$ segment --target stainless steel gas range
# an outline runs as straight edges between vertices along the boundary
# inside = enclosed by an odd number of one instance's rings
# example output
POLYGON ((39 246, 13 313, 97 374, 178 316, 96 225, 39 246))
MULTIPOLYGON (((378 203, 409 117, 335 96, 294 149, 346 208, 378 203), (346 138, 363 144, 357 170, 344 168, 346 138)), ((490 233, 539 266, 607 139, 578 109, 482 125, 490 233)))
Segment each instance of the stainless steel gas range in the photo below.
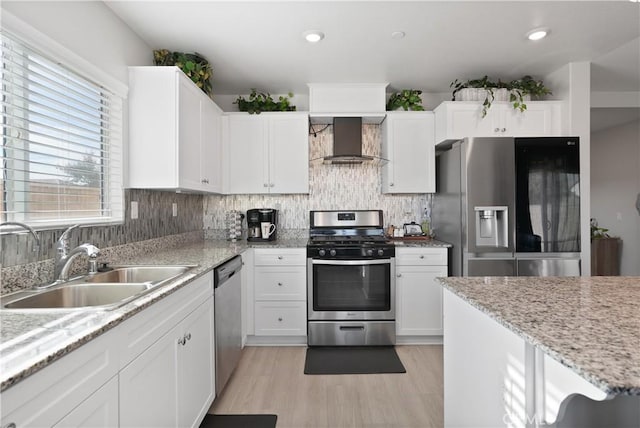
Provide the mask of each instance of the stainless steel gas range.
POLYGON ((307 246, 308 304, 308 346, 366 346, 395 344, 395 246, 384 237, 382 210, 356 210, 352 211, 310 211, 310 238, 307 246))

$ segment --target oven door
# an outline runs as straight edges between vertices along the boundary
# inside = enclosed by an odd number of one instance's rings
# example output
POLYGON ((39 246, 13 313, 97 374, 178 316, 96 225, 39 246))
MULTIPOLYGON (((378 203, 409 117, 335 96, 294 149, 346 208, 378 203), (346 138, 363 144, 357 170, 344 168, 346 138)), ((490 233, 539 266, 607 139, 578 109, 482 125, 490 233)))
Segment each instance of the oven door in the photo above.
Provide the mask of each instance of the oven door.
POLYGON ((308 320, 395 320, 395 267, 394 258, 369 260, 319 260, 309 258, 308 263, 308 320))

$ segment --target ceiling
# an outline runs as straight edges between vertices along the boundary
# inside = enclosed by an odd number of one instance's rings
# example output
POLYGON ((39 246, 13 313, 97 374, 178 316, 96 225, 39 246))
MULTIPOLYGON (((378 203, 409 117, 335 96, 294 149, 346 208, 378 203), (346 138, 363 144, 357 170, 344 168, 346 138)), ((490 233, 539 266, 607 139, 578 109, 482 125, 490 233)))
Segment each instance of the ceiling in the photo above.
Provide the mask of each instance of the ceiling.
MULTIPOLYGON (((308 94, 307 83, 389 83, 389 91, 412 88, 438 94, 449 92, 450 81, 488 76, 508 80, 528 74, 540 79, 571 61, 591 61, 591 91, 640 92, 640 4, 624 0, 592 1, 393 1, 233 0, 169 1, 164 0, 128 1, 117 0, 104 2, 152 48, 201 53, 213 66, 213 91, 217 96, 247 94, 251 88, 276 94, 292 93, 308 94), (548 27, 551 31, 548 37, 538 42, 527 41, 525 34, 536 27, 548 27), (320 29, 325 35, 325 39, 315 45, 303 40, 303 32, 320 29), (405 32, 405 38, 396 39, 391 36, 396 31, 405 32)), ((592 109, 591 124, 593 132, 640 119, 640 108, 621 109, 592 109)))
POLYGON ((209 1, 105 1, 107 5, 143 39, 152 47, 199 53, 208 58, 213 67, 213 91, 217 94, 247 94, 252 87, 273 93, 307 93, 307 83, 361 82, 366 83, 388 82, 391 89, 413 88, 435 93, 448 92, 451 80, 480 77, 484 75, 505 80, 528 74, 541 78, 571 61, 593 61, 592 89, 600 91, 640 91, 640 4, 624 0, 595 1, 497 2, 471 1, 272 1, 209 1), (551 31, 548 37, 538 42, 530 42, 524 34, 535 27, 548 27, 551 31), (302 33, 314 29, 324 32, 326 37, 316 45, 303 40, 302 33), (402 40, 390 37, 393 31, 402 31, 407 34, 402 40))

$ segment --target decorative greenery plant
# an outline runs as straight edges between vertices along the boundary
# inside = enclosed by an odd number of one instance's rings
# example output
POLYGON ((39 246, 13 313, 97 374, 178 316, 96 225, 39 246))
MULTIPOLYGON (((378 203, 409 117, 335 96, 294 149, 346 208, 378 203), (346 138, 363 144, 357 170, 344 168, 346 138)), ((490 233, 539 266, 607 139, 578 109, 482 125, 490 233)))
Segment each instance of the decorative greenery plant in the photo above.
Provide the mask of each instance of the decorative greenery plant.
POLYGON ((610 236, 607 232, 610 230, 605 228, 599 227, 596 219, 592 218, 590 221, 591 240, 595 239, 599 239, 610 238, 610 236))
POLYGON ((524 96, 528 95, 532 98, 539 98, 552 92, 549 89, 545 87, 541 80, 537 81, 527 74, 520 79, 517 79, 510 82, 508 88, 510 91, 510 98, 509 100, 512 104, 514 109, 518 109, 522 112, 526 110, 526 105, 524 102, 524 96))
POLYGON ((423 111, 423 109, 421 96, 422 90, 404 89, 399 92, 394 92, 389 99, 386 106, 386 110, 389 111, 396 110, 401 108, 406 111, 408 110, 417 111, 423 111))
POLYGON ((153 50, 154 58, 154 65, 159 66, 177 66, 200 88, 208 95, 211 96, 212 88, 210 80, 212 74, 212 68, 208 61, 198 53, 194 53, 172 52, 165 49, 153 50))
POLYGON ((483 89, 487 92, 482 105, 482 117, 485 117, 495 98, 494 90, 503 88, 509 91, 509 101, 512 105, 514 109, 524 112, 527 107, 524 101, 525 95, 535 99, 553 92, 546 88, 541 80, 537 81, 527 74, 520 79, 516 79, 509 82, 503 82, 499 79, 497 82, 490 80, 486 75, 479 79, 472 79, 465 81, 454 80, 449 86, 453 88, 452 99, 455 100, 456 95, 461 89, 472 88, 483 89))
POLYGON ((279 96, 276 102, 269 93, 257 92, 255 88, 252 88, 248 99, 246 99, 242 96, 239 96, 233 103, 238 105, 239 111, 246 112, 253 114, 258 114, 265 111, 296 111, 296 106, 290 105, 290 98, 293 97, 293 93, 289 92, 286 96, 279 96))

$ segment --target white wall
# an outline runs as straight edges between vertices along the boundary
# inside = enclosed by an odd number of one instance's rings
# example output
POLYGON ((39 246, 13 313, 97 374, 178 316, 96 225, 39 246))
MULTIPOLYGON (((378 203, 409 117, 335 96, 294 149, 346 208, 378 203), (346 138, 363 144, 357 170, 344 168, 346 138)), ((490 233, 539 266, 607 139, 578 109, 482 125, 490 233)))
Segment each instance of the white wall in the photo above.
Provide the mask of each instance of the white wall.
POLYGON ((640 121, 633 122, 611 128, 592 134, 591 139, 591 216, 597 219, 599 226, 609 229, 609 235, 618 236, 622 239, 621 275, 640 275, 640 215, 635 208, 636 199, 640 190, 640 121))
POLYGON ((123 22, 101 1, 62 2, 54 1, 11 1, 3 0, 1 4, 2 10, 7 11, 102 70, 121 82, 128 84, 128 75, 127 66, 138 65, 152 65, 153 54, 151 48, 123 22))

